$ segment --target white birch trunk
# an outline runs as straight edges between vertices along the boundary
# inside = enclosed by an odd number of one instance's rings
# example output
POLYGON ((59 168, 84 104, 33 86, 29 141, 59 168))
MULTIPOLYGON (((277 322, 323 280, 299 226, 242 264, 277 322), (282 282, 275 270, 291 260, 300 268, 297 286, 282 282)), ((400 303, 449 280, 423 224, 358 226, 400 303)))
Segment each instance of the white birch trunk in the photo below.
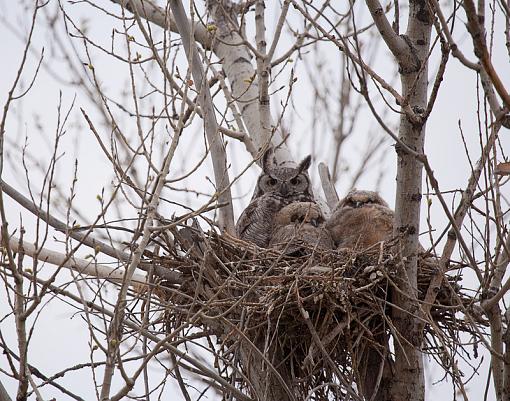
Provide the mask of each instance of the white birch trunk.
POLYGON ((232 96, 236 100, 244 122, 255 147, 259 152, 271 144, 276 147, 275 156, 279 165, 294 165, 293 159, 287 146, 281 134, 281 130, 276 127, 270 115, 267 111, 263 113, 265 122, 271 128, 265 130, 262 126, 260 108, 258 79, 257 74, 252 64, 252 57, 246 47, 242 44, 243 40, 236 27, 231 23, 238 17, 233 13, 226 15, 228 9, 229 1, 210 1, 210 11, 217 29, 216 34, 219 40, 214 43, 214 51, 222 63, 223 69, 231 85, 232 96))

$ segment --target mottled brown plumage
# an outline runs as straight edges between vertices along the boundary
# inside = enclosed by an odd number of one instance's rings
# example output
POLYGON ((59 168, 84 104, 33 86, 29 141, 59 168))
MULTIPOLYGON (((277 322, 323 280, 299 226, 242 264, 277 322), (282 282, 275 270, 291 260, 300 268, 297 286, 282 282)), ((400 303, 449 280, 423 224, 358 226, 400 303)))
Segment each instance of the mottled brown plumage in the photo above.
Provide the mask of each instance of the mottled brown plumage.
POLYGON ((284 207, 294 202, 313 202, 313 196, 307 170, 310 165, 311 158, 308 156, 300 162, 296 168, 282 167, 275 166, 271 159, 274 155, 271 149, 264 154, 262 161, 263 172, 258 179, 254 194, 250 203, 241 215, 236 225, 236 234, 238 238, 254 243, 261 247, 268 247, 273 232, 275 214, 284 207))
POLYGON ((261 247, 267 248, 273 231, 274 219, 274 215, 284 206, 284 199, 277 194, 267 193, 251 201, 247 208, 243 211, 236 224, 236 236, 241 239, 247 241, 252 242, 261 247))
POLYGON ((369 191, 353 190, 347 194, 347 196, 338 203, 326 224, 337 247, 338 248, 366 249, 379 242, 387 240, 392 236, 394 220, 394 212, 390 209, 385 201, 375 192, 369 191))
POLYGON ((276 213, 274 221, 274 228, 272 237, 268 245, 277 249, 284 250, 286 254, 293 255, 305 252, 309 249, 321 248, 326 249, 333 249, 334 245, 329 232, 325 229, 324 222, 324 218, 318 204, 311 202, 295 202, 286 206, 276 213))

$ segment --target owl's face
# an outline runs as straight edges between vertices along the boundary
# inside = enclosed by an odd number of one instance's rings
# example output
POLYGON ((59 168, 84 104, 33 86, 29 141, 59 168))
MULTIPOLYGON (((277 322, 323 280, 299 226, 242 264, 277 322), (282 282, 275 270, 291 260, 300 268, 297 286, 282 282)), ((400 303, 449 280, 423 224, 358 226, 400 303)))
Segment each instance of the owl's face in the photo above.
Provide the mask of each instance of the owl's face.
POLYGON ((358 208, 368 206, 373 204, 388 207, 388 204, 382 199, 378 193, 372 191, 358 190, 351 190, 347 195, 340 203, 337 207, 345 207, 358 208))
POLYGON ((310 180, 307 173, 311 160, 311 156, 308 156, 300 162, 296 168, 282 167, 276 167, 271 164, 269 158, 272 153, 266 152, 263 159, 263 173, 259 176, 256 189, 253 198, 256 198, 266 194, 271 193, 286 198, 292 198, 298 196, 303 195, 312 198, 310 180))
POLYGON ((337 247, 341 248, 364 249, 391 238, 393 232, 394 214, 385 201, 375 192, 353 190, 348 193, 345 198, 339 202, 325 226, 329 231, 337 247))

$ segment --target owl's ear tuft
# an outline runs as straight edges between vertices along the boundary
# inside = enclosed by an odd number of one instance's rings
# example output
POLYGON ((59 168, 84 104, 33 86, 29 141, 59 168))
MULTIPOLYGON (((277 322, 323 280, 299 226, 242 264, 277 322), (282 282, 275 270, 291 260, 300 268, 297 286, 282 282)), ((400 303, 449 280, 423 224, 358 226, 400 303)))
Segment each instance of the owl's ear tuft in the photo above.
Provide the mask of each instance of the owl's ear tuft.
POLYGON ((311 155, 308 155, 300 162, 298 166, 298 170, 300 173, 308 170, 311 164, 311 155))
POLYGON ((267 174, 268 174, 270 170, 273 163, 271 159, 271 158, 274 154, 274 149, 270 146, 264 153, 262 157, 262 164, 261 162, 263 172, 267 174))

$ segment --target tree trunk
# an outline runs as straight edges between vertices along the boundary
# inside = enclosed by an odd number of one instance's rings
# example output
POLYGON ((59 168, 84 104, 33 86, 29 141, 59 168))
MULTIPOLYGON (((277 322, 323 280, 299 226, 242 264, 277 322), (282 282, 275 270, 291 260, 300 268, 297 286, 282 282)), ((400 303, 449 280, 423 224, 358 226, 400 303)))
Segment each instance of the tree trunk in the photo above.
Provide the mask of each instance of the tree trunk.
MULTIPOLYGON (((428 81, 428 60, 432 23, 432 19, 427 0, 410 0, 408 25, 405 35, 399 35, 389 22, 379 0, 366 0, 367 5, 382 37, 398 62, 401 79, 403 104, 401 104, 401 116, 398 142, 396 144, 397 160, 397 181, 395 211, 395 234, 401 237, 398 250, 402 257, 401 279, 399 283, 400 291, 394 291, 393 302, 396 306, 392 312, 392 317, 399 336, 395 340, 395 371, 393 372, 390 399, 396 401, 423 401, 425 397, 423 363, 421 349, 423 333, 418 318, 421 312, 417 297, 417 256, 420 216, 422 175, 422 164, 416 156, 423 154, 424 147, 428 81)), ((373 378, 367 382, 375 382, 373 378)))
MULTIPOLYGON (((420 329, 421 325, 416 317, 420 314, 419 304, 417 300, 417 257, 420 215, 422 175, 422 164, 415 156, 405 151, 397 144, 396 149, 398 158, 395 215, 395 233, 403 236, 400 245, 404 269, 400 287, 404 294, 394 291, 393 300, 397 307, 393 309, 393 318, 396 328, 403 338, 395 346, 395 370, 392 381, 392 400, 423 401, 425 397, 423 362, 421 350, 423 335, 420 329)), ((423 115, 427 105, 428 73, 428 59, 432 19, 426 0, 410 1, 408 28, 404 38, 419 61, 418 70, 411 71, 401 68, 402 96, 407 99, 412 110, 419 116, 423 115)), ((403 113, 400 122, 399 139, 410 148, 419 154, 424 154, 425 120, 420 124, 410 121, 409 117, 403 113)))
POLYGON ((280 131, 274 129, 274 123, 270 115, 267 115, 269 127, 262 128, 259 110, 259 99, 258 78, 252 63, 252 56, 242 43, 243 39, 238 32, 239 28, 233 25, 233 21, 238 21, 235 13, 226 14, 232 8, 229 0, 210 1, 210 11, 216 23, 218 42, 213 44, 215 53, 222 62, 223 69, 231 85, 232 96, 236 100, 244 122, 257 151, 262 151, 269 143, 275 146, 275 157, 279 165, 294 165, 293 159, 280 131))

